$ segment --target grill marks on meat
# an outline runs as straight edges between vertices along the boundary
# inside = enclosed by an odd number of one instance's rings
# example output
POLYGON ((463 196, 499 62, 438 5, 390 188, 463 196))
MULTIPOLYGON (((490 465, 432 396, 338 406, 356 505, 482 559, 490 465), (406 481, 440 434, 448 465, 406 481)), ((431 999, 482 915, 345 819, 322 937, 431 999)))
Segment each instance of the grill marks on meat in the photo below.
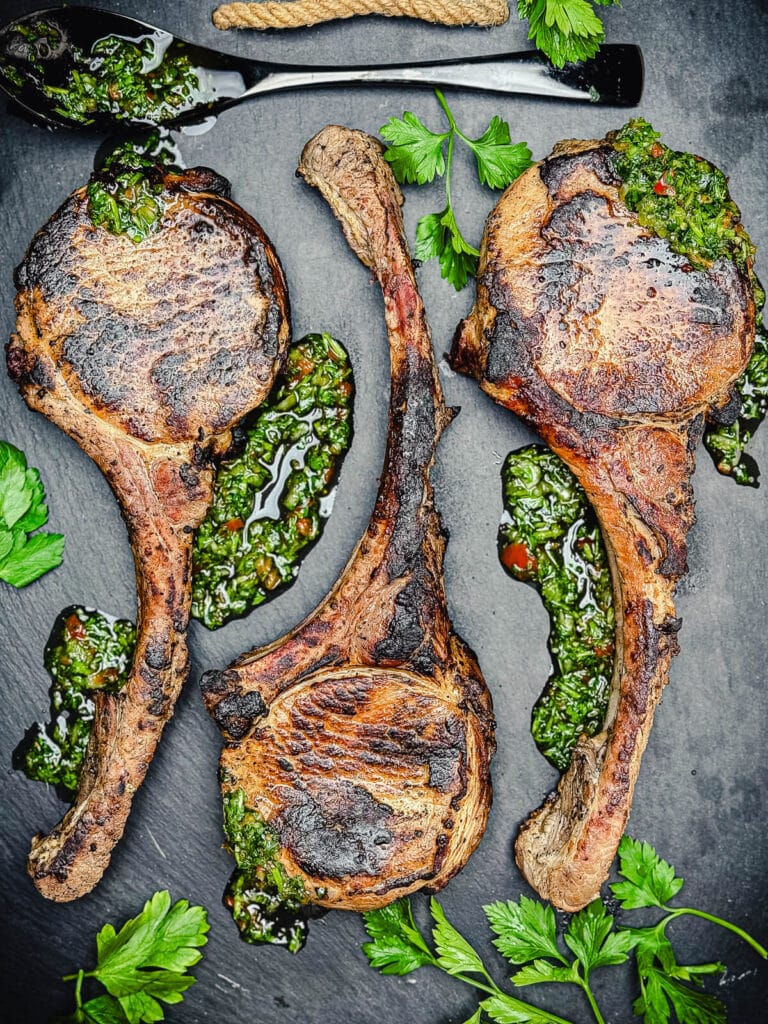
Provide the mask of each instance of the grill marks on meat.
POLYGON ((267 648, 243 656, 228 670, 203 676, 203 695, 226 740, 220 762, 226 791, 244 789, 247 800, 277 832, 281 845, 279 859, 290 875, 301 875, 312 901, 330 907, 362 910, 380 906, 425 885, 436 890, 463 866, 483 834, 490 802, 489 761, 494 747, 491 702, 474 655, 453 632, 446 609, 443 576, 444 537, 428 480, 440 434, 452 416, 444 405, 427 324, 404 237, 399 190, 375 140, 359 132, 329 126, 305 146, 298 173, 321 191, 339 220, 351 247, 379 281, 383 292, 392 371, 387 453, 376 504, 367 531, 330 594, 297 630, 267 648))
POLYGON ((128 527, 137 571, 138 639, 129 679, 119 694, 97 693, 94 725, 74 806, 49 835, 34 838, 27 868, 40 893, 60 902, 80 897, 97 884, 124 829, 134 793, 141 784, 186 675, 192 538, 212 499, 211 454, 228 448, 233 424, 263 401, 281 364, 289 336, 288 299, 282 272, 272 247, 255 221, 227 198, 228 183, 213 172, 200 168, 164 177, 162 225, 140 246, 91 225, 84 188, 72 194, 34 239, 17 273, 17 331, 7 347, 8 368, 28 405, 48 417, 76 441, 105 474, 117 498, 128 527))
POLYGON ((537 891, 565 911, 579 910, 599 893, 626 825, 641 757, 678 640, 673 590, 686 569, 686 535, 695 518, 690 480, 705 415, 728 404, 733 383, 747 364, 754 338, 754 307, 748 275, 724 258, 701 272, 642 227, 621 201, 604 143, 560 143, 550 158, 525 173, 505 192, 488 220, 482 246, 475 308, 458 329, 451 356, 452 366, 479 379, 481 388, 532 426, 575 473, 598 514, 611 562, 617 618, 617 650, 612 693, 604 729, 593 738, 582 737, 556 792, 523 824, 515 846, 518 865, 537 891))

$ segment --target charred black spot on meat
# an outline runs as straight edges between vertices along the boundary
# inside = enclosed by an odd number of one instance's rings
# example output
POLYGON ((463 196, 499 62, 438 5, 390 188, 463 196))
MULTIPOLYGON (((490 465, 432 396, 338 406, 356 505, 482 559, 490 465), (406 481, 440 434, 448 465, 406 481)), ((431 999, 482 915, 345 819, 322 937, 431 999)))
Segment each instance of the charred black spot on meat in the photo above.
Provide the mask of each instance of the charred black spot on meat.
POLYGON ((553 156, 546 158, 539 167, 539 173, 550 195, 557 198, 561 188, 580 168, 593 173, 602 184, 617 186, 620 182, 613 170, 609 156, 612 151, 609 147, 597 147, 589 150, 575 158, 571 155, 553 156))
POLYGON ((151 669, 160 670, 167 668, 170 664, 171 660, 170 655, 170 637, 167 633, 165 636, 158 636, 152 640, 150 644, 145 648, 144 657, 147 664, 151 669))
POLYGON ((221 730, 234 740, 242 739, 249 731, 255 721, 263 716, 268 708, 258 693, 233 693, 219 701, 213 712, 214 719, 221 730))
MULTIPOLYGON (((386 664, 404 663, 415 656, 426 639, 425 625, 421 622, 421 614, 424 606, 425 588, 419 580, 415 579, 408 582, 395 599, 393 613, 386 636, 377 643, 373 653, 377 663, 386 664)), ((427 658, 428 672, 434 668, 433 661, 427 658)))
POLYGON ((342 781, 316 784, 311 791, 290 790, 284 797, 287 805, 274 824, 282 842, 303 869, 321 878, 338 879, 362 874, 377 875, 391 857, 394 836, 387 826, 391 816, 391 808, 377 801, 361 786, 342 781))

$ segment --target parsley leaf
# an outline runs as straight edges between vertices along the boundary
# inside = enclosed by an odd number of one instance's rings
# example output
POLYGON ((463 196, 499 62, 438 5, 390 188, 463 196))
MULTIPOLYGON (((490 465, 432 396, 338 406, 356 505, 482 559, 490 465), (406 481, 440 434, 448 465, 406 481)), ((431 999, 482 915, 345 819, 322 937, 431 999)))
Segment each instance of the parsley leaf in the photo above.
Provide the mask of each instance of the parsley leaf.
POLYGON ((477 139, 471 139, 459 130, 452 112, 441 92, 435 92, 448 121, 448 131, 441 133, 432 132, 411 112, 406 111, 401 119, 392 117, 379 131, 389 145, 384 154, 398 182, 425 184, 444 174, 446 205, 442 212, 429 214, 418 219, 414 257, 421 262, 438 259, 442 276, 460 291, 477 271, 479 253, 463 236, 457 224, 451 193, 451 175, 454 144, 458 137, 473 151, 479 180, 490 187, 500 189, 505 187, 531 165, 531 152, 525 143, 511 144, 509 125, 497 116, 493 117, 486 131, 477 139))
POLYGON ((169 893, 164 890, 157 892, 147 901, 139 914, 126 922, 118 932, 111 924, 105 924, 96 936, 97 966, 90 971, 81 970, 62 979, 75 981, 76 1010, 71 1016, 59 1019, 62 1024, 154 1024, 165 1019, 162 1003, 175 1004, 183 1002, 183 995, 197 979, 186 972, 202 958, 200 947, 206 944, 209 927, 205 908, 191 905, 185 899, 172 904, 169 893), (99 981, 108 992, 83 1002, 82 987, 86 978, 99 981))
POLYGON ((456 223, 452 208, 449 207, 439 213, 427 215, 418 220, 416 234, 415 258, 423 262, 433 258, 439 258, 442 277, 452 283, 457 290, 461 290, 466 284, 469 277, 475 275, 477 267, 478 251, 466 243, 456 223))
POLYGON ((586 974, 596 968, 626 962, 632 943, 629 936, 624 932, 613 932, 614 919, 607 911, 599 897, 582 910, 573 916, 564 937, 566 943, 583 966, 586 974))
POLYGON ((513 982, 517 987, 549 982, 570 983, 568 982, 578 983, 578 979, 574 972, 573 967, 563 967, 552 964, 549 960, 535 959, 532 963, 516 972, 512 977, 513 982))
POLYGON ((518 12, 521 19, 529 21, 529 37, 557 68, 568 62, 585 60, 595 56, 604 40, 604 26, 593 8, 595 2, 601 6, 620 5, 620 0, 518 0, 518 12))
POLYGON ((620 865, 619 872, 627 880, 610 886, 612 893, 620 902, 623 909, 635 909, 643 907, 658 907, 664 910, 669 900, 679 892, 683 884, 682 878, 676 877, 674 868, 666 861, 661 859, 650 844, 636 841, 628 836, 623 836, 618 849, 620 865))
POLYGON ((390 163, 397 180, 403 183, 413 183, 424 184, 445 173, 444 143, 448 140, 450 132, 438 134, 432 132, 411 112, 405 111, 401 120, 393 117, 380 129, 380 133, 390 144, 384 154, 385 159, 390 163))
POLYGON ((643 986, 640 997, 633 1003, 633 1011, 636 1016, 644 1018, 645 1024, 668 1024, 671 1018, 670 1014, 673 1009, 678 1024, 726 1024, 726 1013, 724 1004, 715 997, 684 985, 677 979, 656 968, 649 968, 643 978, 643 986))
POLYGON ((410 902, 406 899, 376 910, 365 912, 363 916, 366 930, 373 941, 363 944, 362 949, 372 966, 386 975, 405 975, 425 965, 437 963, 434 957, 414 922, 410 902))
POLYGON ((448 921, 442 908, 436 899, 432 898, 430 902, 430 909, 434 922, 433 937, 437 953, 437 965, 450 974, 475 973, 486 974, 485 969, 479 955, 467 941, 448 921))
POLYGON ((493 903, 483 908, 493 931, 497 936, 493 943, 501 954, 513 964, 523 964, 541 957, 552 957, 563 960, 557 944, 555 915, 551 907, 521 895, 519 903, 510 901, 493 903))
POLYGON ((61 563, 65 538, 59 534, 44 533, 26 536, 45 524, 49 515, 38 470, 28 467, 24 453, 5 441, 0 441, 0 579, 18 588, 24 587, 61 563))
POLYGON ((88 1001, 82 1007, 83 1020, 89 1024, 127 1024, 128 1020, 118 1000, 109 995, 105 994, 88 1001))
POLYGON ((181 1002, 184 993, 196 980, 185 972, 202 958, 199 948, 207 942, 206 934, 209 928, 203 907, 190 907, 188 901, 182 899, 172 906, 169 893, 164 890, 155 893, 136 917, 126 922, 118 933, 111 924, 106 924, 97 935, 98 965, 90 975, 100 981, 111 995, 117 997, 130 1024, 164 1020, 164 1015, 158 999, 169 1004, 181 1002))
POLYGON ((484 1000, 480 1004, 481 1009, 497 1024, 545 1024, 552 1020, 551 1016, 527 1004, 508 996, 503 993, 499 993, 484 1000))
POLYGON ((485 132, 478 138, 474 140, 465 139, 476 157, 478 177, 481 183, 495 189, 502 189, 532 165, 531 152, 527 144, 522 142, 512 145, 509 124, 497 116, 494 116, 485 132))

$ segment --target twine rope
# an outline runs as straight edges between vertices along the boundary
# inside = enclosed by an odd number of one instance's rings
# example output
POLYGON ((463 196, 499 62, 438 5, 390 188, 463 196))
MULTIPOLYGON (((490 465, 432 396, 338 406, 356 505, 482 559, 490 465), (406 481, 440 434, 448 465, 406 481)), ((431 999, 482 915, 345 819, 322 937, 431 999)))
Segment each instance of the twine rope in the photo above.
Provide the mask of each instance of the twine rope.
POLYGON ((261 30, 306 27, 329 21, 361 15, 377 14, 389 17, 409 17, 449 26, 475 25, 482 26, 493 26, 505 23, 509 17, 508 0, 287 0, 262 0, 262 2, 236 2, 224 4, 215 10, 213 16, 214 25, 219 29, 244 28, 261 30))

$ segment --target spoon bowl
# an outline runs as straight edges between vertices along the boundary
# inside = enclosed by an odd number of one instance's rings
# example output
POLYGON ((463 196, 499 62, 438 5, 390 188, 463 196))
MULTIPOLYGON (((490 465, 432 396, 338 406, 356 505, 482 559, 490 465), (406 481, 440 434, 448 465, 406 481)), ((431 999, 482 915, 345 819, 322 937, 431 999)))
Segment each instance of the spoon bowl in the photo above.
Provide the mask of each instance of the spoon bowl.
POLYGON ((354 83, 371 84, 380 83, 430 87, 462 87, 502 93, 521 93, 619 106, 636 106, 642 94, 644 73, 642 54, 637 45, 605 45, 594 59, 556 69, 540 53, 532 52, 453 59, 449 61, 327 67, 283 64, 241 58, 189 43, 145 22, 99 9, 70 6, 37 11, 0 28, 0 87, 35 119, 49 126, 107 131, 119 124, 147 124, 175 127, 203 122, 250 97, 290 89, 354 83))

